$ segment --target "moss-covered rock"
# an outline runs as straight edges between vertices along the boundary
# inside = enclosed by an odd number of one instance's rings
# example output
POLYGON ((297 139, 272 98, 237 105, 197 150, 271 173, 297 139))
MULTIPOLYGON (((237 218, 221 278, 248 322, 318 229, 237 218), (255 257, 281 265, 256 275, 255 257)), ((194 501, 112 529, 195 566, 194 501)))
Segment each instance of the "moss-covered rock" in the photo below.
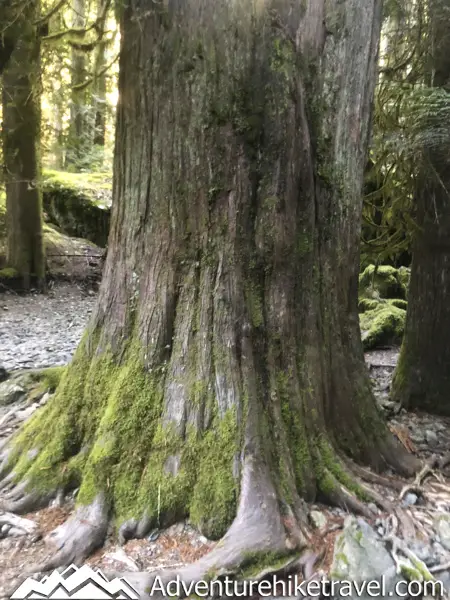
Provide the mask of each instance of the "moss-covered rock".
POLYGON ((68 279, 72 281, 100 280, 103 262, 102 258, 104 254, 104 250, 92 242, 84 239, 70 237, 64 234, 56 227, 52 225, 44 224, 44 244, 46 252, 46 258, 47 272, 50 277, 56 279, 68 279))
POLYGON ((389 265, 370 265, 359 275, 359 291, 360 297, 365 298, 406 299, 408 281, 406 271, 401 271, 389 265))
POLYGON ((406 311, 407 309, 407 302, 406 300, 398 299, 389 299, 388 298, 387 303, 398 308, 402 309, 406 311))
POLYGON ((108 174, 76 174, 53 171, 45 171, 42 185, 43 191, 43 205, 47 220, 60 228, 63 233, 72 236, 86 239, 102 247, 106 245, 109 231, 111 194, 111 184, 108 174))
MULTIPOLYGON (((395 585, 401 578, 397 575, 395 562, 373 529, 362 519, 351 516, 346 519, 343 532, 336 540, 334 550, 333 561, 330 572, 331 578, 340 580, 342 587, 336 586, 340 592, 334 596, 338 598, 348 596, 348 585, 344 582, 353 582, 358 585, 363 582, 376 581, 380 582, 384 578, 386 597, 399 597, 394 593, 395 585)), ((371 597, 369 590, 363 589, 361 594, 356 594, 355 589, 351 589, 351 597, 358 597, 367 600, 371 597)))
POLYGON ((0 384, 0 406, 5 406, 25 399, 29 402, 33 402, 37 401, 47 392, 54 392, 65 370, 65 367, 51 367, 37 370, 23 370, 13 373, 7 380, 0 384))
POLYGON ((401 343, 405 327, 406 311, 388 302, 380 302, 376 308, 366 311, 360 315, 360 324, 364 349, 370 350, 380 346, 393 345, 397 345, 401 343))
POLYGON ((409 282, 410 269, 403 267, 397 269, 389 265, 369 265, 359 276, 359 292, 360 296, 358 305, 364 350, 370 350, 380 346, 400 344, 404 333, 407 304, 406 300, 409 282))
POLYGON ((373 310, 378 307, 380 303, 379 300, 370 298, 360 298, 359 301, 358 305, 358 309, 359 313, 363 313, 370 310, 373 310))

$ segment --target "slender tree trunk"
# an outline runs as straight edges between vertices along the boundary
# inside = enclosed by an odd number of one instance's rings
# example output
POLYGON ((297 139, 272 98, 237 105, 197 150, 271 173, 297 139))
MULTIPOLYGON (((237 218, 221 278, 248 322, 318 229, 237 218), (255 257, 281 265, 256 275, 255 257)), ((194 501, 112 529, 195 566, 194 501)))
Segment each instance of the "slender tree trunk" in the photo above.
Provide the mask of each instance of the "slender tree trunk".
MULTIPOLYGON (((103 72, 106 66, 106 42, 103 38, 98 44, 95 50, 94 67, 93 99, 95 113, 94 134, 94 145, 101 147, 105 147, 106 121, 106 73, 103 72)), ((104 16, 105 6, 105 0, 98 0, 97 18, 104 16)))
MULTIPOLYGON (((89 112, 87 88, 78 89, 78 86, 83 85, 86 80, 87 66, 86 64, 87 60, 86 53, 76 48, 72 48, 71 71, 71 87, 72 85, 70 112, 70 123, 68 141, 68 146, 66 154, 66 169, 78 171, 81 165, 86 159, 86 155, 91 150, 89 141, 91 136, 91 129, 89 125, 89 112)), ((72 27, 80 29, 86 26, 86 11, 85 0, 73 0, 72 7, 74 15, 72 25, 72 27)))
POLYGON ((22 279, 24 288, 28 289, 31 284, 43 287, 45 279, 45 258, 43 246, 42 223, 42 204, 39 186, 40 176, 39 148, 40 114, 40 43, 35 23, 39 14, 39 5, 37 0, 27 4, 24 10, 17 18, 19 22, 15 26, 19 36, 2 77, 3 99, 3 143, 6 189, 7 229, 7 262, 18 274, 22 279))
MULTIPOLYGON (((417 408, 434 413, 450 415, 450 306, 448 301, 450 286, 450 164, 448 156, 448 142, 442 147, 442 122, 440 118, 438 123, 428 123, 428 127, 437 127, 436 131, 431 129, 427 137, 432 145, 422 148, 422 158, 415 196, 418 230, 415 236, 406 326, 399 362, 394 377, 392 395, 394 400, 411 409, 417 408)), ((448 85, 450 74, 450 25, 448 20, 449 0, 435 0, 430 2, 431 24, 431 41, 429 75, 430 85, 441 89, 448 85)))
POLYGON ((105 146, 106 124, 106 77, 105 73, 102 73, 106 65, 105 54, 105 43, 100 42, 96 52, 95 67, 95 72, 100 74, 95 77, 93 90, 95 114, 94 133, 94 145, 98 146, 102 148, 105 146))
MULTIPOLYGON (((47 85, 51 86, 51 103, 53 107, 52 124, 52 145, 53 167, 58 170, 63 170, 65 165, 65 155, 66 145, 64 120, 67 113, 67 101, 66 96, 67 85, 64 78, 65 57, 56 51, 51 57, 52 73, 44 73, 44 82, 47 76, 47 85)), ((50 19, 49 26, 49 34, 63 30, 64 24, 62 14, 58 12, 50 19)))
POLYGON ((79 485, 80 512, 55 533, 63 560, 79 558, 102 540, 109 516, 114 515, 124 537, 141 536, 152 526, 163 526, 187 515, 209 537, 225 539, 195 572, 197 577, 216 564, 233 565, 249 550, 283 550, 299 541, 289 523, 304 523, 303 499, 317 498, 365 512, 361 499, 371 497, 357 483, 348 457, 381 470, 386 464, 408 474, 416 466, 390 435, 373 401, 360 338, 357 304, 361 196, 381 17, 379 0, 308 1, 305 8, 288 0, 185 0, 163 5, 132 0, 123 12, 113 212, 107 260, 98 305, 84 339, 54 399, 5 452, 5 470, 34 485, 34 492, 24 497, 20 488, 11 507, 17 510, 44 501, 59 486, 79 485), (84 523, 96 523, 95 535, 84 523))

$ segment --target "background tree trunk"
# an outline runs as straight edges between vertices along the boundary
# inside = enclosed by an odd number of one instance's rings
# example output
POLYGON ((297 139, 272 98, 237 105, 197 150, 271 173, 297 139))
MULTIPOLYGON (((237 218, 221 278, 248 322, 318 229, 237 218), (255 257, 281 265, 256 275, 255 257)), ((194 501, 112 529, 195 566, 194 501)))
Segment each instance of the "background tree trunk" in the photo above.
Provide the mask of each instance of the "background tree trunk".
MULTIPOLYGON (((434 124, 432 114, 427 126, 431 128, 427 136, 431 144, 422 148, 420 171, 417 181, 415 198, 418 230, 415 237, 405 333, 399 360, 393 381, 392 398, 411 410, 417 408, 434 413, 450 415, 450 401, 448 393, 450 381, 450 307, 448 300, 450 285, 450 163, 448 157, 449 142, 448 133, 444 147, 442 143, 442 129, 447 126, 440 121, 434 124)), ((450 29, 449 20, 450 2, 446 0, 432 0, 430 4, 430 61, 428 75, 430 85, 442 89, 448 85, 450 74, 450 29)))
MULTIPOLYGON (((98 43, 96 48, 94 58, 94 78, 92 94, 95 113, 94 126, 94 145, 98 146, 102 149, 105 145, 106 109, 106 73, 104 72, 106 65, 106 47, 107 41, 103 37, 98 43)), ((105 11, 105 0, 98 0, 97 14, 97 18, 101 18, 105 11)), ((103 26, 105 29, 105 22, 103 26)))
POLYGON ((12 0, 4 0, 0 8, 0 26, 2 30, 2 35, 0 39, 0 75, 2 74, 8 63, 14 47, 17 36, 16 25, 14 17, 14 8, 12 5, 12 0))
POLYGON ((39 4, 37 0, 28 3, 17 19, 15 27, 18 32, 18 39, 2 77, 3 99, 3 144, 6 188, 7 232, 7 264, 17 271, 23 282, 23 286, 28 289, 32 283, 42 287, 45 280, 45 261, 42 230, 42 203, 39 185, 40 177, 39 148, 40 114, 40 45, 36 24, 39 14, 39 4))
POLYGON ((34 483, 34 495, 24 497, 20 486, 10 509, 27 509, 60 486, 81 486, 78 498, 81 512, 58 531, 59 559, 71 560, 97 544, 112 510, 124 537, 141 536, 153 525, 163 526, 186 515, 208 536, 225 540, 202 566, 235 564, 246 550, 286 550, 286 515, 304 523, 303 499, 320 498, 365 512, 361 499, 371 497, 356 483, 353 468, 343 454, 381 470, 386 464, 408 474, 416 466, 391 437, 373 401, 360 338, 357 303, 362 174, 365 165, 380 23, 379 0, 309 1, 305 7, 286 0, 231 1, 187 0, 149 7, 146 0, 132 0, 123 12, 113 211, 108 254, 98 305, 85 337, 53 401, 27 426, 5 454, 4 473, 13 468, 17 478, 34 483), (97 522, 95 537, 81 522, 97 522))
MULTIPOLYGON (((74 171, 79 171, 84 163, 87 159, 87 155, 91 152, 92 128, 90 125, 90 109, 88 101, 88 88, 79 89, 76 87, 82 85, 86 82, 87 66, 87 56, 85 52, 76 48, 72 48, 71 71, 71 83, 72 87, 70 111, 70 123, 68 141, 68 146, 66 154, 66 169, 74 171)), ((86 5, 85 0, 73 0, 72 4, 73 16, 72 28, 81 29, 86 26, 86 5)))

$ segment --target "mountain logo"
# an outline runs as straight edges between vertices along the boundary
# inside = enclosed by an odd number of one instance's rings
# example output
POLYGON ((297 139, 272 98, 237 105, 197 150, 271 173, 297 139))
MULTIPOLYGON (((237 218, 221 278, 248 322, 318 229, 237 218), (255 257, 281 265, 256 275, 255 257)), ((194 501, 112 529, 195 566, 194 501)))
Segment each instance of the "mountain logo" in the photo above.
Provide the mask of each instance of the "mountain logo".
POLYGON ((27 578, 11 596, 11 600, 44 600, 48 599, 57 600, 75 599, 80 600, 138 600, 139 596, 130 583, 124 578, 116 578, 109 581, 99 569, 94 570, 86 565, 79 568, 73 564, 61 573, 54 571, 48 576, 44 576, 40 581, 32 578, 27 578))

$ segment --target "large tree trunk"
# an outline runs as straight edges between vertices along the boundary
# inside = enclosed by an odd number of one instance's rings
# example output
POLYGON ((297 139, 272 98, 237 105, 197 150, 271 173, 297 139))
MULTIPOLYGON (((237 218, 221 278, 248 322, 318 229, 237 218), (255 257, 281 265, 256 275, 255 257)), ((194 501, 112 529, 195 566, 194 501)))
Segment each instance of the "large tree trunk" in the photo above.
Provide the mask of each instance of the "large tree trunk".
POLYGON ((16 270, 23 282, 23 287, 28 289, 31 284, 41 287, 45 279, 45 261, 42 230, 42 203, 39 185, 40 177, 39 149, 40 129, 40 46, 36 23, 39 13, 39 4, 37 0, 25 4, 25 9, 16 16, 15 28, 18 38, 2 77, 3 105, 3 147, 6 190, 7 242, 7 265, 16 270))
POLYGON ((132 0, 123 13, 113 213, 107 261, 98 305, 84 339, 54 399, 10 446, 4 466, 39 490, 24 498, 20 485, 10 509, 28 509, 31 502, 45 502, 57 486, 81 485, 78 498, 82 512, 56 534, 66 560, 80 555, 83 541, 98 542, 79 521, 114 514, 124 536, 143 535, 151 526, 164 525, 187 515, 208 536, 225 539, 203 565, 236 563, 245 550, 286 549, 286 514, 304 520, 303 499, 317 498, 364 511, 360 498, 367 497, 355 480, 345 455, 379 469, 389 465, 407 474, 416 466, 389 434, 375 406, 363 357, 357 313, 357 293, 362 174, 365 163, 380 21, 379 0, 309 1, 306 8, 286 0, 234 1, 186 0, 148 7, 146 0, 132 0))
MULTIPOLYGON (((417 181, 415 199, 418 229, 415 236, 405 333, 399 360, 393 381, 392 398, 411 409, 421 409, 434 413, 450 415, 450 306, 448 300, 450 288, 450 169, 448 137, 442 136, 443 125, 442 116, 433 119, 433 112, 430 108, 430 117, 423 122, 429 131, 422 138, 427 142, 422 149, 420 172, 417 181)), ((450 75, 450 30, 448 16, 450 0, 435 0, 430 2, 431 21, 430 32, 432 43, 430 51, 429 83, 434 87, 443 89, 448 83, 450 75)))

